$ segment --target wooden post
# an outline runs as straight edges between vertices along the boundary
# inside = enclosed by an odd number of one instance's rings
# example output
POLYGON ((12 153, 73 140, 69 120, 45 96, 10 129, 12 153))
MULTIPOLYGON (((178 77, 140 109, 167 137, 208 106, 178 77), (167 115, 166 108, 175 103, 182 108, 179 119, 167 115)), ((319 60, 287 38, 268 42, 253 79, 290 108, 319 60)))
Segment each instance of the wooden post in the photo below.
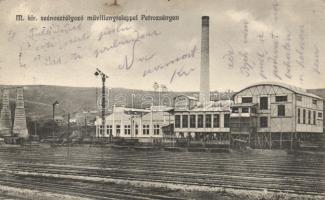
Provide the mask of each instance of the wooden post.
POLYGON ((269 141, 270 139, 269 143, 269 147, 271 150, 272 146, 272 133, 270 131, 269 136, 269 141))
POLYGON ((248 143, 249 148, 250 146, 250 138, 251 136, 249 132, 248 143))
POLYGON ((293 133, 291 131, 291 141, 290 148, 292 151, 293 143, 293 133))
POLYGON ((282 131, 280 134, 280 149, 282 149, 282 131))

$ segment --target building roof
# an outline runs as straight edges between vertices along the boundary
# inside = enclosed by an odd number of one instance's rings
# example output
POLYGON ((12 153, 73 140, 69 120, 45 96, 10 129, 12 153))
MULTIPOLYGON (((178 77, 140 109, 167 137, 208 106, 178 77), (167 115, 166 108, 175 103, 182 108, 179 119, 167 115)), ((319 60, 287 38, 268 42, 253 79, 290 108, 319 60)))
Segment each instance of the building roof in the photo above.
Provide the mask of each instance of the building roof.
POLYGON ((271 82, 262 82, 260 83, 250 85, 234 94, 235 95, 249 88, 257 86, 266 85, 276 86, 284 88, 289 90, 297 94, 299 94, 315 98, 320 99, 324 99, 314 94, 310 93, 308 93, 305 89, 291 85, 285 83, 271 82))
POLYGON ((251 107, 257 105, 256 103, 236 103, 238 104, 234 104, 230 107, 251 107))
POLYGON ((205 104, 198 103, 194 108, 190 109, 190 111, 223 111, 229 111, 230 106, 233 104, 233 101, 225 100, 221 100, 219 101, 210 101, 205 104))
POLYGON ((184 97, 189 99, 190 100, 197 101, 199 100, 195 97, 193 96, 183 95, 184 94, 176 96, 173 98, 175 99, 179 97, 184 97))

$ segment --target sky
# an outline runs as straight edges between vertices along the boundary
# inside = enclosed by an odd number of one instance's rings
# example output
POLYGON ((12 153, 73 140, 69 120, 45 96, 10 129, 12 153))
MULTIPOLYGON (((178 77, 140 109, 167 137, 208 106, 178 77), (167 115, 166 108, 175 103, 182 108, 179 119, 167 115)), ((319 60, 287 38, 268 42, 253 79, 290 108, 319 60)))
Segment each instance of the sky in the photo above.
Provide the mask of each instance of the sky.
POLYGON ((239 90, 248 85, 268 81, 290 84, 304 88, 325 88, 325 0, 319 0, 189 0, 185 1, 179 0, 117 0, 117 5, 112 5, 113 0, 55 0, 0 0, 0 84, 13 85, 58 85, 80 87, 101 87, 101 80, 93 74, 98 68, 109 76, 106 83, 107 87, 119 87, 137 89, 152 90, 155 82, 172 91, 199 91, 200 74, 201 16, 210 16, 210 90, 239 90), (120 16, 138 16, 138 20, 130 21, 91 21, 86 18, 93 15, 120 16), (42 16, 84 16, 83 21, 43 21, 42 16), (142 15, 159 16, 177 16, 179 20, 171 21, 166 20, 154 21, 141 20, 142 15), (23 15, 24 21, 17 20, 16 15, 23 15), (28 20, 28 16, 33 16, 37 19, 28 20))

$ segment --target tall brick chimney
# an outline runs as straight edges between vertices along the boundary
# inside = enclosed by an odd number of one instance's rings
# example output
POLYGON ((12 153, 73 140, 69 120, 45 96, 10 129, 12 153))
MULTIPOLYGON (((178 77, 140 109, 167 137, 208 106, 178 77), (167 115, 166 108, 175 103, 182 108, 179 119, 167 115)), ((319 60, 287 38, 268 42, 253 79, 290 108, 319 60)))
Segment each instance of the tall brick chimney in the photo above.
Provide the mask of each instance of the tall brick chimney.
POLYGON ((200 93, 199 97, 201 104, 205 104, 210 101, 210 84, 209 63, 209 16, 202 16, 202 24, 201 45, 201 59, 200 80, 200 93))

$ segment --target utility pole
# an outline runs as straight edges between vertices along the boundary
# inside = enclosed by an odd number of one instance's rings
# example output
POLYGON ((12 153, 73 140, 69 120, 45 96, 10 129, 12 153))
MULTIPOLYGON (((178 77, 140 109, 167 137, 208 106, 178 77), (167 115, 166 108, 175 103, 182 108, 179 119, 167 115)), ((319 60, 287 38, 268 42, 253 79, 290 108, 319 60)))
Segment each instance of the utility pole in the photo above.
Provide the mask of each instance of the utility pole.
MULTIPOLYGON (((100 70, 97 67, 96 69, 95 76, 99 76, 100 74, 102 81, 102 94, 101 107, 101 111, 102 127, 103 133, 102 133, 104 136, 105 128, 105 122, 106 108, 106 104, 105 100, 106 102, 105 90, 105 86, 106 78, 108 78, 108 76, 100 70)), ((110 142, 112 138, 112 135, 110 132, 110 142)))
POLYGON ((52 109, 53 113, 53 124, 52 137, 53 143, 54 141, 54 135, 55 129, 54 131, 55 127, 55 106, 59 104, 59 102, 57 101, 55 101, 52 106, 53 106, 53 111, 52 109))
POLYGON ((70 137, 70 113, 68 113, 68 134, 70 137))
POLYGON ((87 136, 88 135, 87 124, 87 113, 85 116, 85 123, 84 121, 85 125, 85 135, 87 136))
POLYGON ((34 135, 36 139, 37 131, 37 121, 35 119, 34 124, 34 135))

